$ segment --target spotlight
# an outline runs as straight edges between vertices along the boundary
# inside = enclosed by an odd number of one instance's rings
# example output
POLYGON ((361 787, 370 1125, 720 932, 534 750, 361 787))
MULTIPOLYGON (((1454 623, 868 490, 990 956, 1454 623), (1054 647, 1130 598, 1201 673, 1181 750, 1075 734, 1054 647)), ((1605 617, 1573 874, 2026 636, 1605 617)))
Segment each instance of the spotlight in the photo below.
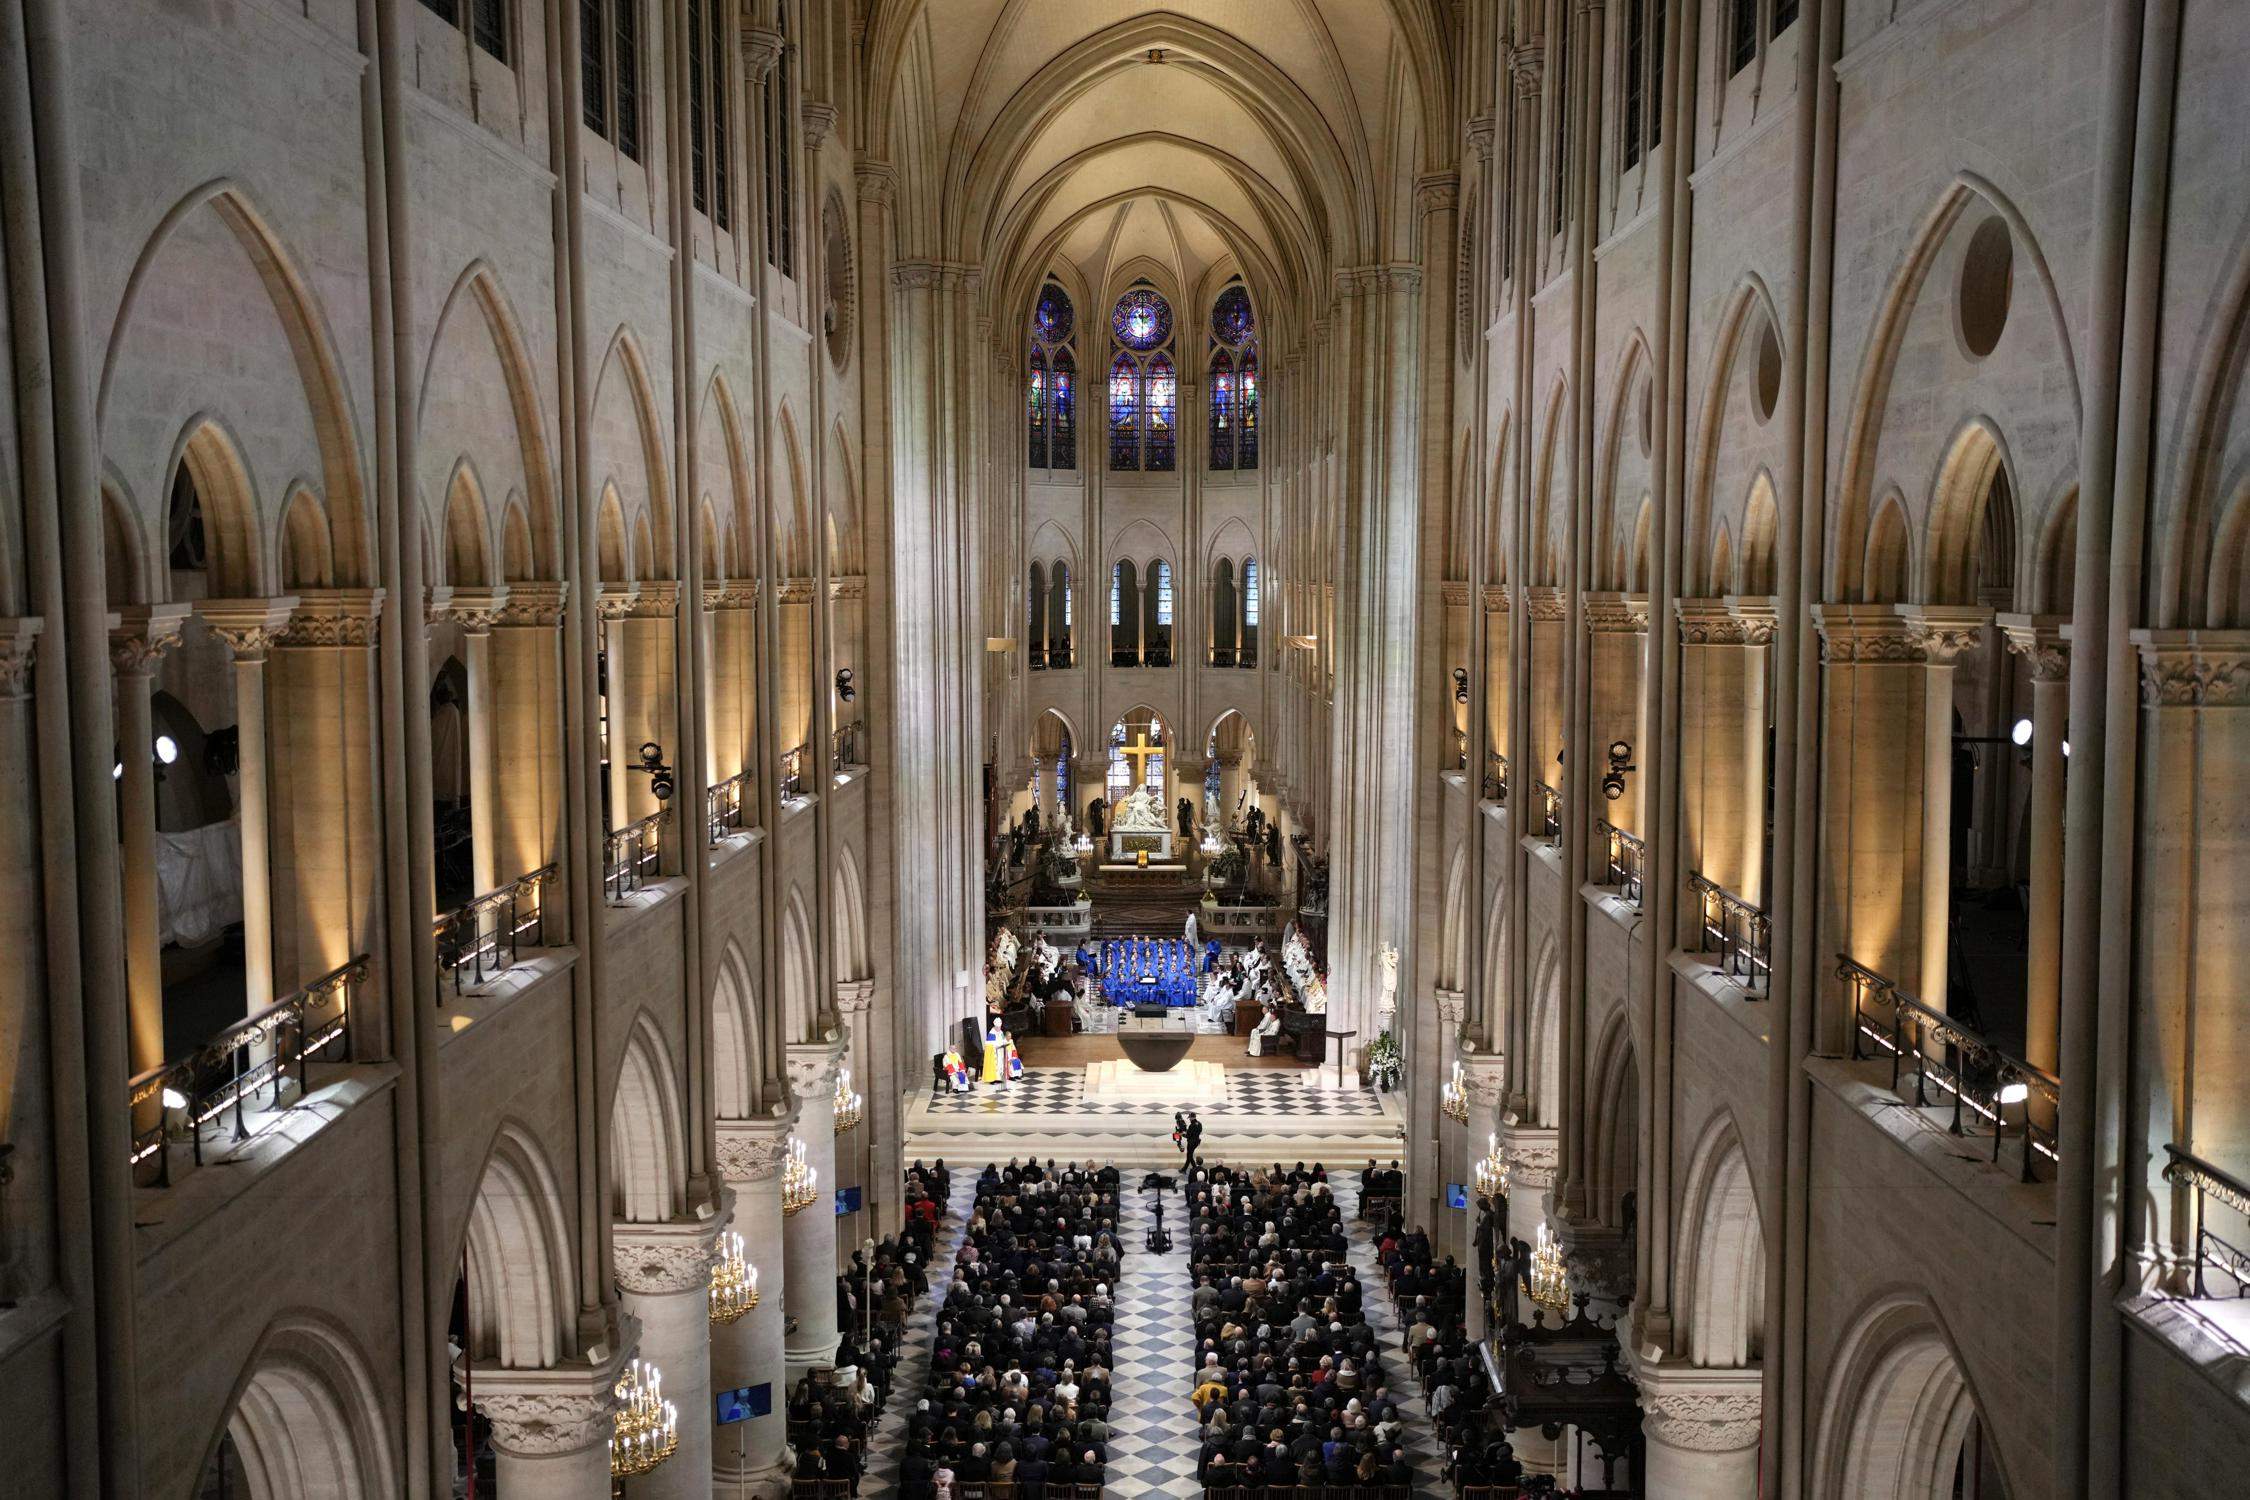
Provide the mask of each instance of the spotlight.
POLYGON ((2065 739, 2062 744, 2062 753, 2066 759, 2071 755, 2071 748, 2069 740, 2065 739))
POLYGON ((2003 1106, 2025 1103, 2028 1097, 2028 1086, 2024 1082, 2014 1081, 2003 1085, 1998 1094, 1998 1102, 2003 1106))
POLYGON ((2019 747, 2028 745, 2033 737, 2033 723, 2028 717, 2018 719, 2012 727, 2010 737, 2013 743, 2019 747))
POLYGON ((113 762, 113 782, 121 781, 123 768, 122 760, 119 759, 113 762))
POLYGON ((1454 695, 1457 703, 1466 704, 1469 700, 1469 676, 1465 668, 1456 666, 1451 672, 1455 690, 1454 695))
POLYGON ((838 670, 835 676, 835 685, 838 698, 843 702, 851 702, 856 696, 856 690, 853 671, 849 666, 838 670))
POLYGON ((154 747, 156 759, 163 765, 173 765, 179 758, 179 749, 176 741, 171 735, 159 733, 155 738, 154 747))
POLYGON ((183 1110, 187 1108, 189 1101, 186 1096, 174 1088, 167 1086, 161 1090, 161 1104, 167 1110, 183 1110))
POLYGON ((639 752, 640 764, 629 769, 650 776, 650 794, 660 802, 668 801, 674 793, 674 781, 671 767, 663 761, 663 747, 655 741, 642 743, 639 752))
POLYGON ((1625 775, 1638 769, 1631 762, 1633 748, 1630 742, 1619 739, 1610 743, 1608 749, 1609 771, 1602 777, 1600 785, 1604 796, 1609 802, 1621 799, 1626 789, 1625 775))

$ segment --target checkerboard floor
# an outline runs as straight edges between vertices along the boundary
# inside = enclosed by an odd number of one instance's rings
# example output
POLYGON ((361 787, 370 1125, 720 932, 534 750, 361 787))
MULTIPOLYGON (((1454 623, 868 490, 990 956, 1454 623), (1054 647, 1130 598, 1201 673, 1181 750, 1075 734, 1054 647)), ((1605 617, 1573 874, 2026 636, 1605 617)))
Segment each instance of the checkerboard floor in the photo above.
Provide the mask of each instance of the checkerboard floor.
MULTIPOLYGON (((1144 1117, 1170 1115, 1175 1106, 1161 1102, 1089 1102, 1085 1096, 1085 1070, 1081 1067, 1027 1069, 1021 1079, 1006 1085, 983 1085, 971 1092, 936 1094, 929 1101, 931 1115, 1071 1114, 1089 1117, 1144 1117)), ((1365 1090, 1326 1091, 1308 1086, 1303 1072, 1291 1069, 1230 1069, 1227 1074, 1227 1101, 1197 1107, 1204 1116, 1251 1118, 1271 1117, 1380 1119, 1385 1114, 1380 1096, 1365 1090)))
MULTIPOLYGON (((1133 1189, 1139 1175, 1128 1173, 1119 1223, 1127 1252, 1114 1297, 1112 1433, 1104 1500, 1191 1500, 1202 1492, 1195 1477, 1200 1445, 1197 1413, 1187 1398, 1195 1344, 1186 1235, 1178 1196, 1167 1195, 1165 1220, 1173 1236, 1173 1252, 1155 1256, 1145 1249, 1146 1232, 1153 1222, 1148 1195, 1133 1189)), ((974 1172, 960 1171, 938 1241, 930 1301, 909 1318, 889 1402, 870 1441, 868 1467, 859 1492, 867 1500, 893 1497, 906 1416, 925 1388, 936 1303, 945 1295, 973 1196, 974 1172)), ((1414 1467, 1416 1500, 1450 1500, 1451 1490, 1442 1477, 1443 1453, 1427 1418, 1423 1398, 1399 1348, 1401 1331, 1375 1257, 1371 1226, 1347 1217, 1351 1258, 1367 1291, 1365 1309, 1380 1341, 1385 1378, 1405 1414, 1405 1442, 1414 1467)), ((1348 1216, 1358 1204, 1357 1172, 1330 1174, 1348 1216)))

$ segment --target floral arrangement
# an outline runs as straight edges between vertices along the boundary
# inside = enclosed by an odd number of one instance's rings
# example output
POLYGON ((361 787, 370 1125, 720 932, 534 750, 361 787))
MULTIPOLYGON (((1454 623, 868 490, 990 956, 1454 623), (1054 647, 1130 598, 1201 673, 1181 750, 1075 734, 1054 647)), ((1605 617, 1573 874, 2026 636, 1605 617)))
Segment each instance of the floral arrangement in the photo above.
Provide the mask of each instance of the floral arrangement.
POLYGON ((1403 1077, 1404 1063, 1402 1047, 1396 1034, 1387 1030, 1378 1034, 1368 1049, 1366 1060, 1371 1082, 1380 1090, 1388 1091, 1396 1087, 1403 1077))

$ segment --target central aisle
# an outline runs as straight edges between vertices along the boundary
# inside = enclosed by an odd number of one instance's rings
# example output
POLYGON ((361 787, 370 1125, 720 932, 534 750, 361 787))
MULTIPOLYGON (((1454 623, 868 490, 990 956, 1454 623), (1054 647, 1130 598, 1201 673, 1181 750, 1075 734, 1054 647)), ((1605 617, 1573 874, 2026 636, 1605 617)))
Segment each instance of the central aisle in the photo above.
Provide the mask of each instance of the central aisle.
POLYGON ((1174 1243, 1171 1253, 1157 1256, 1146 1251, 1146 1233, 1155 1220, 1148 1207, 1152 1195, 1138 1190, 1139 1172, 1125 1179, 1132 1191, 1121 1193, 1122 1226, 1128 1247, 1125 1274, 1115 1299, 1111 1462, 1104 1500, 1128 1500, 1137 1496, 1192 1497, 1202 1493, 1196 1478, 1199 1450, 1197 1415, 1187 1399, 1195 1343, 1186 1229, 1178 1193, 1166 1194, 1165 1223, 1174 1243))

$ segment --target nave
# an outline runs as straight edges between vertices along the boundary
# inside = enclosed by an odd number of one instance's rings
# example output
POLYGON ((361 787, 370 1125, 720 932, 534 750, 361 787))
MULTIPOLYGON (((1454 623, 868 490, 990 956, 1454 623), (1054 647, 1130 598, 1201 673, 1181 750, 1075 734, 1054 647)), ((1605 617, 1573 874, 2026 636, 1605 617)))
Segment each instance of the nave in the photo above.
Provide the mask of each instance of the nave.
MULTIPOLYGON (((874 1500, 1132 1500, 1136 1497, 1257 1496, 1266 1491, 1240 1482, 1225 1464, 1210 1466, 1199 1409, 1190 1399, 1197 1347, 1187 1187, 1175 1174, 1167 1190, 1139 1191, 1140 1172, 1120 1172, 1115 1224, 1122 1267, 1109 1282, 1111 1356, 1107 1413, 1081 1422, 1076 1435, 1098 1455, 1101 1480, 1090 1486, 1081 1475, 1068 1490, 1041 1478, 1027 1482, 1022 1459, 1012 1479, 972 1479, 950 1467, 945 1442, 918 1435, 913 1419, 922 1403, 942 1410, 949 1381, 932 1376, 940 1309, 950 1294, 968 1248, 989 1264, 1004 1241, 993 1233, 972 1233, 981 1183, 975 1175, 956 1166, 950 1199, 938 1228, 929 1294, 904 1325, 887 1404, 868 1441, 868 1464, 856 1494, 874 1500), (1159 1198, 1170 1241, 1161 1253, 1147 1248, 1159 1198)), ((1406 1352, 1402 1316, 1387 1294, 1388 1279, 1376 1246, 1383 1226, 1359 1215, 1360 1173, 1336 1172, 1330 1182, 1344 1213, 1349 1263, 1367 1292, 1363 1313, 1379 1353, 1380 1381, 1397 1403, 1398 1443, 1412 1471, 1409 1485, 1291 1487, 1302 1500, 1430 1500, 1458 1493, 1447 1476, 1447 1458, 1406 1352)), ((980 1458, 989 1466, 1000 1451, 997 1441, 980 1458)), ((822 1494, 821 1486, 799 1483, 800 1495, 822 1494)), ((1089 1369, 1081 1377, 1090 1391, 1099 1377, 1089 1369)))

